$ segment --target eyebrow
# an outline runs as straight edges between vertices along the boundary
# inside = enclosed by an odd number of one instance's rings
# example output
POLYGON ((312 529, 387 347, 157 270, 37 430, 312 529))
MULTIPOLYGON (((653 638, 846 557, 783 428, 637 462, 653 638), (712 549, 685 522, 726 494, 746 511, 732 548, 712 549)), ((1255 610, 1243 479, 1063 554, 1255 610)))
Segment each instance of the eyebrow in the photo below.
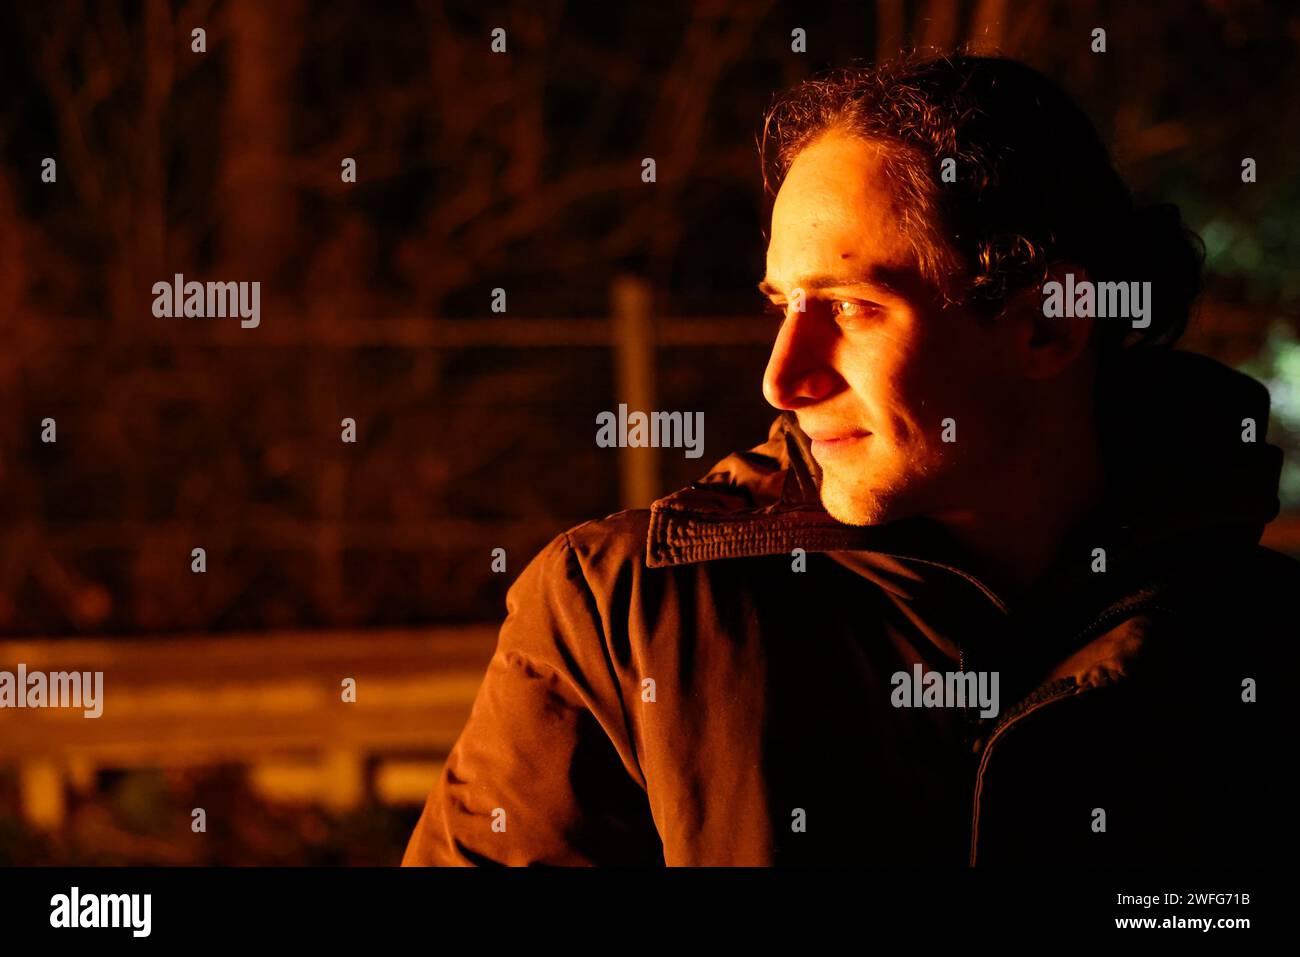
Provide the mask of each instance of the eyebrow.
MULTIPOLYGON (((808 277, 796 287, 809 291, 838 288, 866 287, 879 289, 893 295, 902 295, 899 285, 878 272, 873 270, 869 275, 839 276, 825 274, 808 277)), ((757 287, 761 294, 769 297, 782 294, 780 289, 765 278, 757 287)))

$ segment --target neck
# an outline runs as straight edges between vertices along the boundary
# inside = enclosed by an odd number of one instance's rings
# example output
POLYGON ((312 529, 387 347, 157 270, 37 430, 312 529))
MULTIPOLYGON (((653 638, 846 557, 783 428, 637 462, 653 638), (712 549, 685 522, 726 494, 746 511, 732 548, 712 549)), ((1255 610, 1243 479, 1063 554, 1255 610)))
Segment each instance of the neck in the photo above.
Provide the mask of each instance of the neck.
MULTIPOLYGON (((1016 460, 999 464, 995 481, 985 486, 971 506, 935 517, 971 557, 979 573, 995 591, 1012 597, 1030 590, 1055 562, 1067 538, 1077 529, 1102 499, 1104 480, 1094 420, 1090 415, 1083 426, 1064 417, 1054 419, 1055 427, 1036 431, 1037 441, 1022 448, 1016 460)), ((1078 561, 1085 562, 1089 556, 1081 555, 1078 561)))

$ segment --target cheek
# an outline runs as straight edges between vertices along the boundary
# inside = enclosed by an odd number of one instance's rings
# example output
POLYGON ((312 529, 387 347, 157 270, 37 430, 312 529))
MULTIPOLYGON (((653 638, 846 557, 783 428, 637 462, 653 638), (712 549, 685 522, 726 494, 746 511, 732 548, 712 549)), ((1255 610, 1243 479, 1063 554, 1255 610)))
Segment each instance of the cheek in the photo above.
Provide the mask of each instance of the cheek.
POLYGON ((949 404, 943 400, 944 377, 918 348, 915 342, 893 339, 857 349, 845 377, 863 407, 868 427, 900 446, 924 443, 929 432, 938 430, 941 419, 950 414, 943 409, 949 404))
POLYGON ((896 390, 900 406, 909 412, 928 443, 938 443, 942 434, 956 434, 955 444, 945 443, 944 452, 962 454, 970 452, 970 440, 980 443, 986 442, 989 429, 1008 414, 1014 415, 1023 410, 1018 399, 1007 395, 1008 381, 1000 370, 1001 356, 997 354, 997 342, 989 333, 974 326, 975 319, 963 316, 937 318, 934 329, 948 328, 948 335, 939 332, 918 338, 902 363, 895 368, 896 390), (954 429, 945 431, 950 418, 954 429), (948 325, 955 322, 964 324, 956 327, 948 325))

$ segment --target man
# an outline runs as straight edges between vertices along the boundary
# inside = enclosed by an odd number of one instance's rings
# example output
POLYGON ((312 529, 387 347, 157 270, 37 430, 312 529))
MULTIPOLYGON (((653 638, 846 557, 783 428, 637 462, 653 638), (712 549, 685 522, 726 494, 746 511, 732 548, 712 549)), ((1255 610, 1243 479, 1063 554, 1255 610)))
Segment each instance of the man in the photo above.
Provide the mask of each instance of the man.
POLYGON ((1261 385, 1208 359, 1163 348, 1180 335, 1199 285, 1199 251, 1171 208, 1137 209, 1087 118, 1045 78, 1015 61, 964 56, 838 73, 795 89, 768 117, 764 150, 778 181, 763 290, 780 318, 762 391, 781 412, 764 446, 723 459, 702 481, 642 509, 583 524, 554 539, 513 584, 497 650, 466 727, 410 841, 405 864, 648 864, 695 865, 1249 862, 1279 851, 1281 779, 1265 702, 1281 695, 1282 596, 1300 580, 1295 563, 1256 544, 1278 507, 1279 450, 1263 441, 1269 398, 1261 385), (1052 291, 1106 289, 1111 309, 1080 291, 1064 314, 1052 291))

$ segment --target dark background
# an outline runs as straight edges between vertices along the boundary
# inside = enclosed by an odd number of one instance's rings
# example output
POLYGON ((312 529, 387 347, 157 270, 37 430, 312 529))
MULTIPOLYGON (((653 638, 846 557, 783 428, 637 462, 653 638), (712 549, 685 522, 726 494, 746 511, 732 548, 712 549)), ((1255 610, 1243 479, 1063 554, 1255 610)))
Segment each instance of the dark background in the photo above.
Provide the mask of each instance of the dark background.
MULTIPOLYGON (((774 93, 822 69, 967 41, 1023 59, 1060 81, 1091 113, 1141 199, 1176 202, 1206 241, 1211 284, 1185 345, 1256 373, 1273 391, 1272 440, 1288 447, 1285 509, 1300 513, 1300 178, 1297 174, 1300 15, 1286 2, 893 2, 802 5, 758 2, 343 4, 253 1, 11 4, 0 10, 0 334, 0 636, 0 669, 47 655, 106 665, 107 686, 140 691, 135 731, 25 726, 0 711, 0 861, 391 862, 411 827, 413 806, 463 717, 508 586, 531 554, 566 526, 649 500, 620 473, 626 458, 593 444, 595 414, 625 401, 612 316, 614 283, 632 280, 650 298, 655 408, 706 413, 704 458, 662 453, 650 466, 653 491, 679 488, 733 449, 761 442, 772 415, 758 389, 772 327, 758 310, 767 210, 754 141, 774 93), (249 708, 242 731, 203 709, 214 687, 258 687, 280 702, 300 660, 322 689, 380 657, 390 678, 417 673, 457 684, 441 736, 370 745, 364 733, 323 763, 305 730, 288 745, 256 736, 285 715, 249 708), (188 279, 262 281, 261 327, 241 330, 237 320, 154 318, 151 285, 180 272, 188 279), (203 720, 162 746, 149 729, 173 724, 163 692, 192 695, 203 720), (227 825, 221 842, 193 843, 188 816, 201 801, 227 825), (322 800, 337 767, 360 767, 361 790, 322 800), (218 669, 214 642, 236 634, 250 650, 218 669), (339 442, 341 417, 357 419, 357 444, 339 442), (341 158, 356 158, 358 183, 340 182, 341 158), (1258 183, 1240 182, 1244 156, 1258 161, 1258 183), (490 550, 506 549, 508 574, 491 572, 490 550), (40 182, 44 157, 58 160, 57 184, 40 182), (207 549, 208 572, 190 572, 193 547, 207 549), (490 52, 492 28, 507 30, 507 53, 490 52), (491 314, 492 289, 507 290, 508 312, 491 314), (58 443, 39 440, 44 417, 57 420, 58 443), (1090 52, 1093 28, 1107 29, 1107 53, 1090 52), (657 183, 641 182, 642 158, 656 159, 657 183), (207 52, 191 52, 192 28, 207 30, 207 52), (807 54, 791 52, 793 29, 806 30, 807 54), (379 785, 404 760, 405 785, 379 785), (280 784, 254 788, 259 768, 280 784)), ((1300 553, 1300 523, 1287 513, 1267 533, 1274 547, 1300 553)), ((401 722, 380 709, 365 719, 377 726, 401 722)))

